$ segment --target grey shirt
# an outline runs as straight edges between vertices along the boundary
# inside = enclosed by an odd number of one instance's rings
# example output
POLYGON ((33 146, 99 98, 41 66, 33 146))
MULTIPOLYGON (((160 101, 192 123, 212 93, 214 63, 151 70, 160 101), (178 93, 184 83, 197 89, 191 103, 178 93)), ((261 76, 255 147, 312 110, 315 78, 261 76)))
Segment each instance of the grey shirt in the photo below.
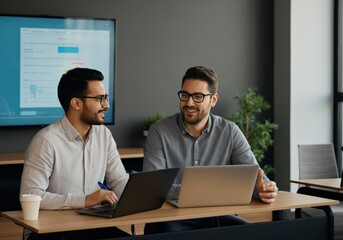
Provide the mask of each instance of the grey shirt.
MULTIPOLYGON (((216 115, 210 114, 209 119, 205 128, 201 135, 197 138, 193 137, 186 128, 182 120, 182 115, 178 113, 154 124, 150 127, 144 151, 143 171, 175 167, 194 166, 219 165, 248 164, 258 164, 256 159, 245 137, 239 128, 234 123, 216 115)), ((175 181, 175 185, 171 190, 177 193, 175 186, 181 183, 182 175, 182 171, 180 171, 175 181)), ((266 176, 264 180, 268 180, 266 176)))
POLYGON ((47 127, 39 131, 32 140, 26 152, 23 173, 22 173, 20 193, 38 193, 42 198, 40 209, 64 209, 73 208, 73 209, 85 207, 85 196, 99 190, 97 182, 105 180, 108 187, 113 190, 119 198, 126 184, 128 177, 119 155, 116 144, 109 129, 102 125, 93 125, 90 131, 88 138, 84 141, 65 116, 62 119, 47 127))

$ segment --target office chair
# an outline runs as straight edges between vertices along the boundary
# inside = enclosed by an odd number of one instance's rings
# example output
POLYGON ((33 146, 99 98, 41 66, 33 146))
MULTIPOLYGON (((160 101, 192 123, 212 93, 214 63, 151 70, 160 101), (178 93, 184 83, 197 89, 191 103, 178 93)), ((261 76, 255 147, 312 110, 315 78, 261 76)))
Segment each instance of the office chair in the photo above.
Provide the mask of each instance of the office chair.
MULTIPOLYGON (((299 179, 309 179, 332 178, 339 178, 339 174, 333 144, 320 144, 298 145, 299 167, 299 179)), ((331 206, 332 211, 334 215, 335 229, 335 239, 343 239, 343 202, 340 202, 340 204, 331 206)), ((322 211, 315 209, 311 208, 307 208, 302 211, 304 215, 311 216, 318 216, 323 214, 322 211)))
POLYGON ((299 179, 310 179, 331 178, 338 178, 339 176, 335 154, 334 149, 332 144, 314 144, 312 145, 298 145, 299 163, 299 179))

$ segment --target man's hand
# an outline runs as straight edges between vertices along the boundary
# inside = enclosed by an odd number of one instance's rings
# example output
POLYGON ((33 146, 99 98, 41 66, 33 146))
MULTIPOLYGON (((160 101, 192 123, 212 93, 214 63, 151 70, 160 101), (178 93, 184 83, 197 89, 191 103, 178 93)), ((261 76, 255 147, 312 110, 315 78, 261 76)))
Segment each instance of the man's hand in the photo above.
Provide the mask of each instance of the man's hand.
POLYGON ((273 181, 269 181, 265 182, 263 178, 264 174, 262 169, 260 167, 258 174, 256 184, 256 188, 259 195, 260 200, 266 203, 272 203, 276 201, 277 194, 278 190, 276 183, 273 181))
POLYGON ((85 203, 85 207, 87 208, 99 205, 103 202, 106 202, 112 205, 117 202, 118 198, 117 197, 113 191, 109 190, 100 189, 93 193, 86 196, 85 203))

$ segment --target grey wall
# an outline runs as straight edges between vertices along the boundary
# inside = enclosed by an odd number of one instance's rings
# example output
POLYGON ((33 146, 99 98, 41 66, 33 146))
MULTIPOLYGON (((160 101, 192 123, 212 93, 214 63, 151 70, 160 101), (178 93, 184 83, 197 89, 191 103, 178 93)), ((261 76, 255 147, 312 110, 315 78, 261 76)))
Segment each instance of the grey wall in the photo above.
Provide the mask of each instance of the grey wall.
MULTIPOLYGON (((219 102, 212 112, 225 117, 237 110, 237 105, 233 98, 237 93, 241 94, 249 87, 258 87, 261 93, 272 103, 273 97, 273 36, 274 0, 176 0, 172 1, 160 0, 103 0, 99 1, 83 0, 61 0, 55 1, 37 0, 33 1, 17 0, 10 1, 0 1, 0 13, 13 14, 22 14, 90 17, 103 18, 116 18, 118 23, 116 99, 116 114, 115 125, 109 126, 119 147, 137 147, 144 146, 144 138, 142 134, 142 123, 148 115, 158 112, 163 112, 168 115, 178 112, 178 100, 176 94, 180 87, 181 78, 188 67, 198 65, 208 66, 217 72, 219 79, 220 95, 219 102)), ((39 127, 22 127, 20 128, 0 128, 0 152, 24 151, 33 135, 38 131, 39 127)))

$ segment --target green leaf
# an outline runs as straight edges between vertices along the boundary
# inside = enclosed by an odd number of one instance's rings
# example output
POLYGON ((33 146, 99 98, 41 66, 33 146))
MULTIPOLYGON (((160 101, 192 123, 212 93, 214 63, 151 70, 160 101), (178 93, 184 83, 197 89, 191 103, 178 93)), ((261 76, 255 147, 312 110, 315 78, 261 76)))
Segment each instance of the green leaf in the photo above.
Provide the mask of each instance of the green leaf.
POLYGON ((237 102, 240 108, 239 112, 232 114, 228 119, 235 123, 241 130, 247 139, 256 158, 259 163, 266 173, 274 173, 273 166, 264 163, 264 155, 268 148, 273 145, 272 132, 278 128, 278 125, 274 123, 267 119, 261 122, 257 120, 257 115, 261 113, 270 109, 271 105, 262 96, 257 93, 258 89, 256 88, 248 88, 248 90, 241 96, 238 95, 234 98, 237 102))
POLYGON ((166 117, 164 113, 158 113, 156 114, 150 115, 143 123, 143 130, 149 130, 150 126, 154 123, 161 120, 165 119, 166 117))

